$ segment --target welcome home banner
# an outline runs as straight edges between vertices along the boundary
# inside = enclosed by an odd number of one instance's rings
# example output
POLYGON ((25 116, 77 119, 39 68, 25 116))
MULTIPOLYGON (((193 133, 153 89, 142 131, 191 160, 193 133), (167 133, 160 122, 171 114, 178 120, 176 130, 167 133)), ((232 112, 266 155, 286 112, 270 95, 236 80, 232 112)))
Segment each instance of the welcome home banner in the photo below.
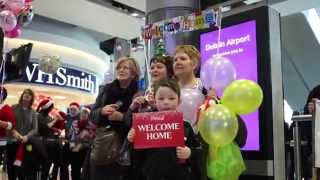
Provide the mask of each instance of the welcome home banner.
POLYGON ((179 16, 171 19, 167 19, 156 23, 146 25, 146 26, 142 28, 142 32, 141 34, 143 38, 147 40, 150 39, 162 38, 164 35, 176 33, 181 32, 185 32, 203 29, 208 28, 214 25, 218 25, 218 21, 221 16, 221 11, 212 9, 208 9, 208 10, 201 11, 194 13, 191 14, 187 16, 179 16))
POLYGON ((137 113, 133 114, 133 126, 135 130, 134 148, 137 149, 155 148, 184 146, 184 129, 183 116, 181 112, 171 111, 165 112, 157 112, 141 113, 137 113))

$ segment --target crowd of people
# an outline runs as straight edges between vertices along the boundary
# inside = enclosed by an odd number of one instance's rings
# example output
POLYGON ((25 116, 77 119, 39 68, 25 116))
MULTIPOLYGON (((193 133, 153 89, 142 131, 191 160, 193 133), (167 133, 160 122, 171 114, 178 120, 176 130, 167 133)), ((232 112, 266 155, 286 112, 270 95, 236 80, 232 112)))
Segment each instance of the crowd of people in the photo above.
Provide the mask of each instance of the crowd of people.
POLYGON ((50 117, 49 113, 54 109, 54 104, 52 100, 46 99, 42 100, 36 109, 32 108, 36 94, 30 88, 23 91, 17 104, 10 107, 3 103, 7 96, 7 91, 3 85, 1 88, 2 99, 0 109, 0 124, 1 148, 5 150, 5 157, 3 163, 8 175, 8 180, 24 179, 28 180, 39 179, 57 179, 59 171, 60 173, 60 179, 69 179, 69 173, 68 166, 71 165, 71 175, 72 179, 80 179, 81 168, 84 160, 94 138, 96 125, 89 120, 89 115, 92 108, 84 106, 82 108, 77 102, 71 102, 67 113, 60 111, 56 114, 50 117))
MULTIPOLYGON (((150 71, 151 83, 147 89, 143 91, 138 89, 138 82, 140 74, 139 66, 134 58, 127 57, 119 59, 115 68, 116 74, 115 80, 105 85, 100 91, 95 103, 91 107, 81 106, 75 102, 70 103, 67 113, 61 111, 53 117, 49 115, 54 106, 53 101, 46 99, 40 102, 36 110, 32 109, 32 105, 35 98, 34 92, 30 89, 24 89, 17 105, 10 106, 3 104, 7 94, 6 89, 2 86, 0 113, 0 135, 6 143, 6 164, 9 180, 22 179, 32 179, 41 178, 42 180, 55 179, 59 176, 61 180, 69 179, 69 167, 71 167, 71 179, 76 180, 81 179, 104 180, 172 180, 176 179, 195 180, 204 180, 208 179, 206 171, 206 162, 208 151, 208 146, 202 139, 197 130, 197 109, 192 116, 184 119, 185 146, 173 148, 164 148, 137 150, 132 148, 132 144, 135 140, 135 130, 132 126, 133 113, 142 112, 169 111, 180 111, 184 113, 190 113, 180 106, 187 101, 182 98, 181 94, 186 90, 199 94, 196 100, 217 99, 214 89, 205 89, 200 79, 196 77, 196 73, 199 69, 200 53, 194 46, 188 45, 177 46, 173 56, 158 55, 150 59, 150 71)), ((239 116, 240 126, 236 140, 239 146, 244 146, 246 139, 246 128, 239 116)))

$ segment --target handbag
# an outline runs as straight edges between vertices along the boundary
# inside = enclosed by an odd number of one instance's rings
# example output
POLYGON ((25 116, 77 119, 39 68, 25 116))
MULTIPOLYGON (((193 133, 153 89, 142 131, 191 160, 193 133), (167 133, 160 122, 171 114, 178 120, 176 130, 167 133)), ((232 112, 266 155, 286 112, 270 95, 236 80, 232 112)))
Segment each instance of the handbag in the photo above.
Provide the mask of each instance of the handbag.
POLYGON ((110 126, 106 126, 108 127, 98 127, 96 130, 96 137, 93 142, 93 148, 91 152, 91 158, 96 165, 107 165, 113 163, 117 161, 121 154, 122 146, 124 141, 120 134, 110 126))

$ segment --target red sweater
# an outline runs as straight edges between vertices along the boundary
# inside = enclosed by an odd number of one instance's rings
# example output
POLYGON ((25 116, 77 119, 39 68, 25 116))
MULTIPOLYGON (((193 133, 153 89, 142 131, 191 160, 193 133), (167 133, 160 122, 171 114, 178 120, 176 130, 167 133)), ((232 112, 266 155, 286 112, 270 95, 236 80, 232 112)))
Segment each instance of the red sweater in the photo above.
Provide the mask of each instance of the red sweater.
MULTIPOLYGON (((5 104, 6 105, 0 105, 0 120, 8 122, 11 122, 12 124, 12 129, 15 129, 16 127, 16 120, 15 115, 12 109, 9 105, 5 104)), ((7 130, 3 128, 0 128, 0 138, 8 137, 7 136, 7 130)))

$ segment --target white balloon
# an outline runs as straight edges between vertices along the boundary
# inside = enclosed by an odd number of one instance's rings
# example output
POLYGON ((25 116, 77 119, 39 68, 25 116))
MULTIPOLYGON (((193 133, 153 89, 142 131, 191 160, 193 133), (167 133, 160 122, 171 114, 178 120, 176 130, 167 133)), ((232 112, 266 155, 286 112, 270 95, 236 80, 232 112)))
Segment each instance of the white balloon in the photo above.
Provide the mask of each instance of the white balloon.
POLYGON ((184 120, 190 123, 190 125, 194 126, 196 122, 196 117, 199 106, 200 106, 203 104, 204 100, 204 96, 201 91, 197 88, 192 88, 187 89, 181 89, 181 103, 178 108, 178 112, 179 111, 183 113, 184 120))

